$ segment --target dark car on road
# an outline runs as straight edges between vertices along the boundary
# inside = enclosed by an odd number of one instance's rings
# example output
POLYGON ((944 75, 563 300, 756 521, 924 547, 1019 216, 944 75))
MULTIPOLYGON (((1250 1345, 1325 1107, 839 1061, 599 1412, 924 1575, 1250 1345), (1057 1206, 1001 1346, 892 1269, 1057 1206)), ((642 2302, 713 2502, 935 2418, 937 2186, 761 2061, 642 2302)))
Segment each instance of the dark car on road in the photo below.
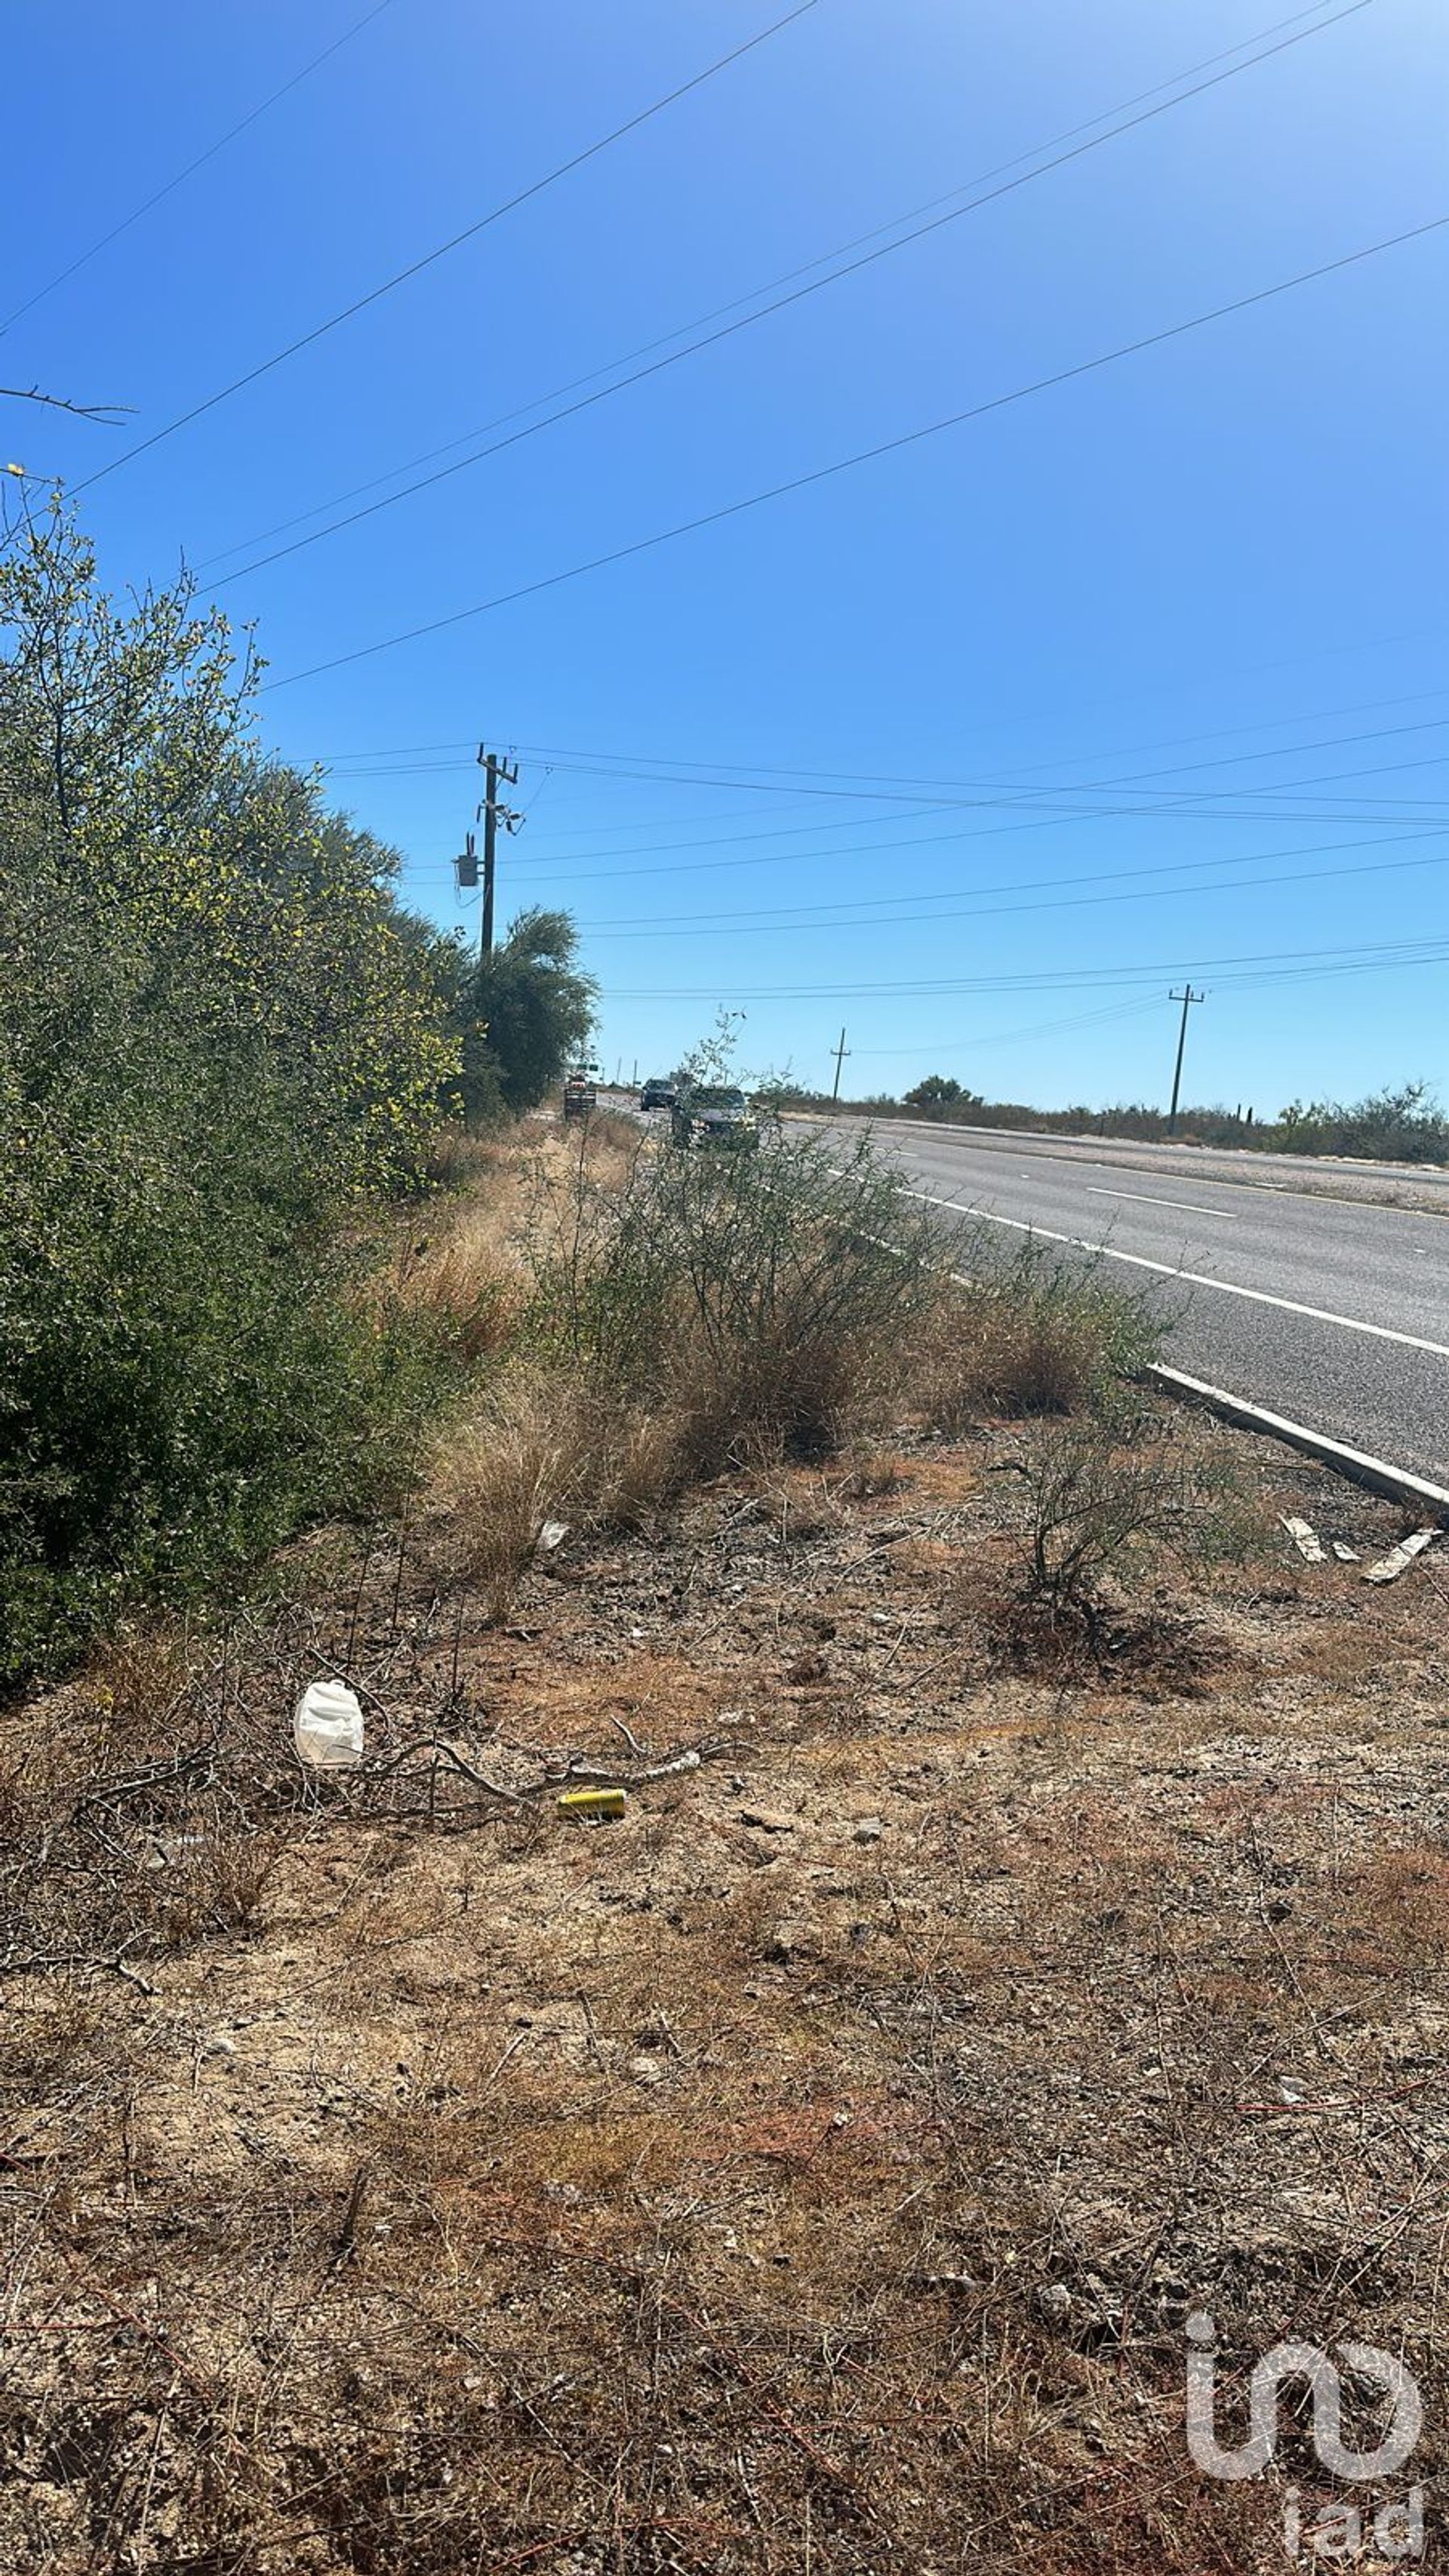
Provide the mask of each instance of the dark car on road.
POLYGON ((676 1086, 670 1078, 652 1077, 646 1080, 641 1090, 640 1105, 642 1111, 648 1112, 660 1109, 673 1109, 676 1097, 676 1086))
POLYGON ((671 1109, 671 1135, 674 1143, 683 1146, 719 1146, 728 1149, 752 1149, 758 1144, 758 1132, 753 1114, 744 1093, 736 1087, 685 1085, 678 1090, 671 1109))

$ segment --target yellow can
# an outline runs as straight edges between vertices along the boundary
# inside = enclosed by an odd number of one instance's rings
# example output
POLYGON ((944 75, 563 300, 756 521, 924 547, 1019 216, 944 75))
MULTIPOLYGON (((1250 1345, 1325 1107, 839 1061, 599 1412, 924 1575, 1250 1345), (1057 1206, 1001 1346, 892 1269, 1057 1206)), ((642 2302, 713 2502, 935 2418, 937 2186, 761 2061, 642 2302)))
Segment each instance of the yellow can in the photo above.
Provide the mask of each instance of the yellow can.
POLYGON ((579 1789, 561 1794, 557 1800, 557 1811, 560 1816, 573 1819, 602 1818, 620 1819, 625 1813, 625 1791, 620 1787, 596 1787, 579 1789))

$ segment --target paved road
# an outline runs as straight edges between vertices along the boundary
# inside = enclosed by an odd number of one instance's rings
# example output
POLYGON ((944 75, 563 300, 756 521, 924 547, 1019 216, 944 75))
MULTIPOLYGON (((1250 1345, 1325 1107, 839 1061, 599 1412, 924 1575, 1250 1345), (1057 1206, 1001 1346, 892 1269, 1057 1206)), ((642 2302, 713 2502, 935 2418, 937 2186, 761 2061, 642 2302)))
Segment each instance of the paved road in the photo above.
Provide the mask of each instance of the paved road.
POLYGON ((1449 1217, 1400 1206, 1355 1204, 1219 1176, 1222 1158, 1139 1168, 1073 1146, 881 1125, 874 1133, 882 1150, 900 1160, 914 1190, 952 1210, 972 1212, 1006 1234, 1028 1232, 1100 1249, 1108 1271, 1147 1294, 1168 1318, 1166 1357, 1174 1366, 1440 1483, 1449 1483, 1449 1217))
MULTIPOLYGON (((964 1130, 924 1121, 928 1136, 961 1135, 966 1141, 1008 1147, 1020 1157, 1040 1152, 1055 1160, 1103 1162, 1191 1177, 1203 1174, 1246 1181, 1261 1190, 1355 1199, 1370 1203, 1425 1207, 1449 1214, 1449 1168, 1323 1156, 1301 1156, 1176 1143, 1073 1137, 1042 1130, 1021 1131, 973 1127, 964 1130)), ((920 1132, 923 1122, 900 1121, 903 1132, 920 1132)))

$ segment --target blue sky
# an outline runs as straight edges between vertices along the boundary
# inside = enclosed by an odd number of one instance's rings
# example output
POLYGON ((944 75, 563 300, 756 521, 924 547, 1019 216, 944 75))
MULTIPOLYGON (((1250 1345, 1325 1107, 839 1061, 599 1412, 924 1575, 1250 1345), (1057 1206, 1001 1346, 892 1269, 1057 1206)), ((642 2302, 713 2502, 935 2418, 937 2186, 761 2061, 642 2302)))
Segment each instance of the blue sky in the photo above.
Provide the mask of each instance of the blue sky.
MULTIPOLYGON (((611 567, 301 680, 324 665, 1027 385, 1448 213, 1449 30, 1436 0, 1288 11, 1250 0, 819 0, 795 24, 298 356, 94 483, 81 502, 113 586, 169 576, 183 553, 270 658, 265 734, 289 759, 328 761, 337 800, 403 852, 409 897, 443 921, 459 920, 450 863, 480 792, 472 745, 518 746, 525 830, 505 847, 502 905, 568 904, 603 987, 601 1058, 666 1067, 724 1004, 744 1008, 743 1057, 823 1082, 843 1023, 853 1090, 896 1089, 937 1068, 991 1094, 1045 1102, 1163 1096, 1182 974, 1208 989, 1190 1035, 1189 1095, 1258 1105, 1424 1075, 1447 1088, 1445 960, 1389 967, 1369 951, 1449 938, 1449 640, 1444 617, 1448 231, 1439 231, 611 567), (511 416, 528 428, 556 392, 856 241, 1010 163, 1029 171, 1063 135, 1272 44, 1283 51, 654 377, 262 570, 247 566, 339 513, 299 517, 511 416)), ((353 0, 140 0, 126 12, 9 0, 7 87, 37 111, 11 123, 4 165, 4 309, 13 311, 338 37, 348 40, 194 174, 9 325, 0 377, 135 409, 120 431, 0 407, 5 455, 77 484, 772 22, 790 0, 543 1, 506 13, 448 0, 353 0)))

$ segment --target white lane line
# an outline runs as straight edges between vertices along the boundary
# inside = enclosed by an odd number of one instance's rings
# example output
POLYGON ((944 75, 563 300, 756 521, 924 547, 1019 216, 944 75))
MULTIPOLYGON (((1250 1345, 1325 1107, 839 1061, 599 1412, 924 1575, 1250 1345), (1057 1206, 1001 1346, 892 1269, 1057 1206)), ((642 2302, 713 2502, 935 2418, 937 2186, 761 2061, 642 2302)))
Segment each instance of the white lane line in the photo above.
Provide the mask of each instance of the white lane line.
POLYGON ((906 1194, 939 1207, 1060 1243, 1182 1281, 1348 1329, 1361 1334, 1449 1359, 1449 1346, 1205 1274, 1192 1273, 1172 1265, 1116 1249, 1108 1243, 1095 1243, 974 1206, 963 1205, 920 1190, 908 1190, 906 1194))
POLYGON ((1192 1203, 1160 1198, 1154 1194, 1136 1193, 1103 1188, 1089 1184, 1087 1194, 1162 1206, 1237 1221, 1242 1212, 1236 1209, 1219 1209, 1192 1203))

